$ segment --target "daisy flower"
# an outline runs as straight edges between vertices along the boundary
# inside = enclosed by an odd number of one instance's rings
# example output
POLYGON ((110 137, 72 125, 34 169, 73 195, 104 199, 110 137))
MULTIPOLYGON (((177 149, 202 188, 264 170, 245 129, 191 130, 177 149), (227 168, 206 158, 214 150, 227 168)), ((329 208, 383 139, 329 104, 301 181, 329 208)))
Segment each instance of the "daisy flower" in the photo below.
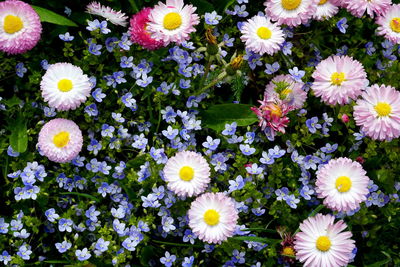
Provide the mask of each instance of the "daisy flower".
POLYGON ((317 10, 316 11, 313 15, 313 19, 321 21, 324 20, 328 19, 332 17, 337 14, 339 10, 338 6, 332 3, 332 0, 320 0, 317 6, 317 10))
POLYGON ((375 140, 385 140, 389 141, 400 136, 400 92, 390 86, 381 85, 381 86, 375 84, 370 87, 362 94, 361 99, 359 99, 354 107, 354 118, 357 125, 361 126, 361 130, 368 136, 375 140))
POLYGON ((346 8, 351 14, 357 17, 361 18, 364 14, 366 11, 369 16, 373 18, 374 17, 374 13, 378 16, 380 16, 386 13, 386 11, 390 8, 392 1, 390 0, 343 0, 346 8))
POLYGON ((82 103, 86 101, 86 99, 90 94, 91 88, 91 84, 87 75, 83 74, 82 69, 69 63, 57 63, 51 65, 43 76, 41 82, 41 90, 44 101, 49 103, 49 106, 57 109, 63 111, 77 108, 82 103))
POLYGON ((294 27, 307 22, 311 19, 313 15, 316 11, 319 0, 267 0, 264 4, 266 7, 265 12, 273 21, 277 21, 278 25, 283 24, 294 27))
POLYGON ((290 109, 298 109, 302 108, 307 97, 307 93, 303 89, 304 83, 300 81, 296 81, 289 75, 277 75, 267 86, 264 94, 264 98, 269 100, 276 99, 281 99, 283 103, 284 103, 290 107, 290 109))
POLYGON ((40 131, 38 141, 38 145, 42 153, 50 160, 55 162, 62 163, 69 162, 77 156, 81 150, 83 142, 82 133, 77 124, 70 120, 59 118, 51 120, 44 125, 40 131))
POLYGON ((149 19, 149 15, 152 8, 145 8, 138 12, 137 14, 133 15, 130 21, 130 27, 129 29, 132 42, 136 43, 149 50, 154 50, 164 46, 164 42, 160 40, 158 41, 152 38, 150 34, 147 30, 149 19))
POLYGON ((115 25, 126 26, 128 22, 127 23, 128 16, 120 11, 116 11, 111 8, 107 6, 104 6, 97 2, 91 2, 91 3, 87 5, 86 10, 87 13, 100 16, 111 22, 111 23, 115 25))
POLYGON ((283 32, 280 27, 275 24, 270 22, 266 17, 262 16, 254 16, 254 17, 245 22, 241 28, 241 32, 242 34, 241 39, 246 45, 246 49, 259 54, 262 55, 265 53, 272 55, 281 49, 280 45, 285 41, 283 32))
POLYGON ((285 104, 279 99, 272 99, 264 98, 263 101, 257 101, 262 105, 258 107, 251 107, 251 109, 257 116, 259 120, 259 126, 261 129, 263 131, 273 139, 277 132, 285 133, 285 129, 289 123, 289 119, 286 115, 292 110, 289 106, 285 104))
POLYGON ((319 63, 312 75, 314 81, 311 88, 316 96, 321 97, 324 102, 331 105, 339 104, 341 105, 349 103, 351 99, 356 99, 368 84, 367 75, 361 63, 348 56, 331 56, 319 63))
POLYGON ((42 28, 38 14, 34 10, 31 6, 21 1, 15 0, 6 1, 0 2, 0 51, 2 51, 11 54, 21 54, 33 48, 37 44, 40 39, 42 28))
POLYGON ((355 247, 355 241, 351 239, 352 235, 351 231, 344 231, 347 227, 346 223, 342 220, 335 223, 335 217, 329 214, 325 215, 318 213, 316 216, 308 218, 301 223, 299 227, 300 231, 295 236, 294 247, 296 251, 296 258, 306 266, 314 266, 333 267, 346 266, 351 258, 352 251, 355 247))
POLYGON ((196 31, 194 27, 195 25, 199 24, 199 16, 193 12, 197 9, 191 5, 184 5, 183 0, 167 0, 166 4, 159 2, 150 12, 149 18, 150 20, 148 24, 147 30, 152 34, 152 38, 163 41, 166 47, 171 41, 179 44, 189 39, 190 37, 190 33, 196 31))
POLYGON ((164 176, 168 189, 180 196, 195 196, 203 192, 206 188, 210 181, 210 167, 205 158, 195 152, 187 151, 178 152, 177 154, 168 160, 164 168, 164 176))
POLYGON ((233 199, 220 192, 218 193, 206 193, 196 198, 196 200, 191 203, 191 206, 188 212, 189 225, 193 232, 197 235, 200 240, 210 243, 220 243, 233 235, 237 224, 238 216, 238 212, 235 207, 233 199))
POLYGON ((368 193, 368 187, 369 179, 366 175, 366 172, 359 163, 348 158, 337 158, 329 161, 328 164, 322 166, 316 173, 317 177, 316 184, 316 191, 319 198, 324 198, 323 204, 335 211, 350 211, 359 207, 361 202, 365 201, 368 193))
POLYGON ((384 15, 378 17, 376 23, 379 25, 377 31, 378 29, 378 35, 384 35, 384 37, 394 43, 400 44, 400 4, 396 4, 391 6, 384 15))

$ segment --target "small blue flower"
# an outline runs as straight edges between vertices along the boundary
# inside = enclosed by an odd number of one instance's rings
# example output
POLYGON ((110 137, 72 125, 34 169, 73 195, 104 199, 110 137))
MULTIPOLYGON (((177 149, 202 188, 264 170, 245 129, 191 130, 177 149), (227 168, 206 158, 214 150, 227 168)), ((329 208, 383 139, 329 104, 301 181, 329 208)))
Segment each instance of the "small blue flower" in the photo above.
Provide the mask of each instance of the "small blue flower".
POLYGON ((297 208, 297 204, 301 201, 298 199, 297 200, 293 194, 290 195, 287 195, 285 198, 286 203, 292 208, 295 209, 297 208))
POLYGON ((31 249, 31 246, 24 244, 21 246, 20 246, 18 251, 17 254, 19 256, 23 259, 25 260, 29 260, 30 258, 30 254, 33 252, 29 249, 31 249))
POLYGON ((227 135, 231 136, 235 134, 236 130, 237 124, 236 122, 232 122, 231 124, 225 124, 225 128, 222 132, 223 135, 227 135))
POLYGON ((234 192, 232 191, 240 190, 244 187, 245 183, 242 176, 240 175, 238 175, 235 180, 229 180, 229 184, 230 184, 229 188, 229 192, 234 192))
POLYGON ((88 21, 88 26, 86 28, 87 30, 92 31, 97 30, 95 29, 100 29, 100 32, 103 34, 107 34, 112 31, 111 30, 107 28, 107 21, 98 22, 100 21, 96 19, 93 21, 88 21))
POLYGON ((176 257, 175 255, 171 255, 167 250, 165 253, 165 257, 160 258, 160 262, 165 266, 167 267, 171 267, 173 263, 174 261, 175 263, 176 257))
POLYGON ((27 68, 25 68, 24 63, 20 62, 16 65, 16 67, 15 68, 17 76, 21 78, 22 78, 27 71, 27 68))
POLYGON ((94 103, 90 104, 90 105, 85 107, 84 111, 90 116, 97 116, 99 113, 97 107, 98 106, 94 103))
POLYGON ((289 69, 289 72, 292 78, 296 81, 301 82, 302 77, 304 77, 305 73, 305 71, 301 70, 300 70, 296 67, 292 68, 294 69, 289 69))
POLYGON ((101 88, 97 88, 91 93, 93 94, 91 94, 94 99, 98 102, 102 102, 102 99, 106 97, 106 94, 102 93, 102 89, 101 88))
POLYGON ((347 22, 347 18, 343 17, 345 18, 340 19, 337 23, 336 25, 340 32, 344 34, 345 32, 346 34, 346 30, 348 27, 347 22))
POLYGON ((14 151, 12 147, 11 146, 10 144, 7 149, 7 154, 12 157, 17 157, 21 154, 18 152, 14 151))
POLYGON ((55 246, 60 253, 64 253, 71 248, 72 244, 69 242, 64 240, 62 243, 55 243, 55 246))
POLYGON ((69 42, 73 40, 74 40, 74 36, 71 36, 69 32, 64 33, 66 34, 59 34, 59 37, 62 41, 69 42))
POLYGON ((272 63, 274 64, 265 64, 266 69, 265 72, 265 73, 270 74, 272 74, 278 71, 280 67, 279 63, 277 62, 272 63))
POLYGON ((90 258, 91 256, 91 255, 87 248, 85 248, 81 250, 77 250, 76 249, 75 254, 77 257, 79 261, 84 261, 90 258))
POLYGON ((234 251, 233 249, 232 255, 233 253, 232 260, 235 264, 236 263, 242 264, 245 263, 245 252, 239 252, 236 248, 234 251))
POLYGON ((242 144, 241 143, 239 147, 242 153, 247 156, 250 155, 254 154, 256 150, 256 149, 251 147, 247 144, 244 145, 242 144))
POLYGON ((96 55, 96 56, 101 55, 101 51, 100 51, 102 47, 103 46, 95 43, 89 42, 89 45, 88 50, 91 54, 96 55))
POLYGON ((131 55, 130 57, 122 56, 120 60, 121 60, 120 65, 123 68, 132 68, 133 66, 133 58, 131 55))
POLYGON ((321 129, 322 128, 321 124, 318 124, 318 117, 313 117, 310 119, 306 120, 306 126, 307 126, 310 133, 316 133, 317 129, 321 129))
POLYGON ((222 18, 223 17, 219 15, 215 12, 217 11, 213 11, 210 13, 206 12, 204 16, 205 16, 205 20, 206 24, 211 25, 217 25, 222 18))
POLYGON ((192 267, 192 266, 194 262, 194 256, 189 256, 191 257, 185 257, 183 262, 182 263, 182 267, 192 267))

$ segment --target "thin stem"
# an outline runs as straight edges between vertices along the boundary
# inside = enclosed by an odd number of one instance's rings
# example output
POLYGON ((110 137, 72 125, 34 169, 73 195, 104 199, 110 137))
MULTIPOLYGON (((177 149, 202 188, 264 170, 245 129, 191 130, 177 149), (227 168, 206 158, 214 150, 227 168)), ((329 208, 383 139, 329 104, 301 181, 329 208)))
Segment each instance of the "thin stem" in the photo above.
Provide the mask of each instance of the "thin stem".
POLYGON ((156 240, 151 240, 152 242, 165 245, 177 246, 186 247, 203 247, 199 245, 184 244, 178 243, 168 242, 156 240))
POLYGON ((196 95, 200 95, 201 94, 209 88, 212 87, 219 82, 224 79, 227 75, 226 71, 224 74, 219 77, 218 77, 211 82, 207 85, 198 91, 196 95))

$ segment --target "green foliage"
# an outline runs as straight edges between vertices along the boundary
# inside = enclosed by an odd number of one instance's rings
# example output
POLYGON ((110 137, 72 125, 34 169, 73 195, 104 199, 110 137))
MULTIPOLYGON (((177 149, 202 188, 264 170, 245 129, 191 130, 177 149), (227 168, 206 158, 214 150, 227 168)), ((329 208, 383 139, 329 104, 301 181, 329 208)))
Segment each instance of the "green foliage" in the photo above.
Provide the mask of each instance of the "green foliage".
POLYGON ((238 126, 247 126, 252 124, 258 121, 257 117, 251 109, 251 105, 241 104, 220 104, 211 106, 208 110, 203 111, 201 114, 202 118, 202 122, 205 126, 209 128, 217 131, 221 131, 225 128, 225 124, 229 123, 236 122, 238 126))

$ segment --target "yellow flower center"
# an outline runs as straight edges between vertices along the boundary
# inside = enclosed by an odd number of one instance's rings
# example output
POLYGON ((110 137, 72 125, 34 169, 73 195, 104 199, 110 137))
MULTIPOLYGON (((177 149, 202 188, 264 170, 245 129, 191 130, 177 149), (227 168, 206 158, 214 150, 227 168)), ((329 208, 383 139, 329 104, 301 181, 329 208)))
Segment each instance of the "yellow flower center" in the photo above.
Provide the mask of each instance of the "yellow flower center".
POLYGON ((272 34, 270 29, 266 27, 263 26, 259 28, 258 27, 257 34, 260 38, 265 40, 271 38, 271 36, 272 34))
POLYGON ((341 176, 337 178, 335 184, 336 189, 340 192, 345 192, 349 191, 352 185, 352 183, 351 179, 347 176, 341 176))
POLYGON ((4 25, 3 27, 5 32, 9 34, 11 34, 15 33, 19 31, 23 28, 23 23, 21 19, 17 16, 11 15, 7 15, 4 20, 4 25))
POLYGON ((317 239, 316 244, 316 246, 318 250, 325 252, 329 250, 331 246, 331 242, 329 238, 326 236, 321 236, 317 239))
POLYGON ((374 106, 375 111, 377 112, 378 116, 382 117, 384 116, 388 116, 391 112, 392 108, 391 108, 390 104, 389 104, 385 102, 378 102, 377 105, 374 106))
POLYGON ((188 166, 185 166, 180 169, 179 174, 180 179, 184 180, 185 181, 189 181, 193 179, 194 175, 194 171, 192 167, 188 166))
POLYGON ((293 89, 287 88, 285 89, 280 93, 285 97, 293 91, 291 90, 293 89))
POLYGON ((60 132, 53 137, 53 142, 58 148, 62 148, 66 146, 68 143, 70 139, 70 136, 68 132, 63 131, 61 132, 60 132))
POLYGON ((213 226, 219 223, 219 220, 220 216, 218 212, 216 210, 212 209, 208 209, 204 214, 204 220, 208 225, 213 226))
POLYGON ((400 18, 398 17, 394 18, 390 21, 390 27, 394 32, 399 33, 400 33, 400 18))
POLYGON ((318 4, 319 5, 323 5, 329 0, 320 0, 318 4))
POLYGON ((295 256, 295 252, 293 248, 291 247, 284 247, 283 252, 283 254, 293 256, 295 256))
POLYGON ((301 0, 282 0, 282 7, 287 10, 293 10, 297 8, 301 4, 301 0))
POLYGON ((182 18, 180 14, 176 12, 170 12, 172 13, 168 13, 164 18, 163 23, 164 28, 170 30, 174 30, 181 26, 182 22, 182 18))
POLYGON ((334 72, 331 76, 331 83, 334 85, 340 86, 345 79, 345 74, 343 72, 337 73, 339 72, 334 72))
POLYGON ((67 92, 70 91, 73 87, 72 81, 68 79, 63 79, 58 82, 58 89, 63 92, 67 92))
POLYGON ((274 116, 281 117, 282 115, 282 111, 280 107, 278 105, 274 104, 273 103, 273 107, 269 110, 271 110, 271 115, 274 116))

